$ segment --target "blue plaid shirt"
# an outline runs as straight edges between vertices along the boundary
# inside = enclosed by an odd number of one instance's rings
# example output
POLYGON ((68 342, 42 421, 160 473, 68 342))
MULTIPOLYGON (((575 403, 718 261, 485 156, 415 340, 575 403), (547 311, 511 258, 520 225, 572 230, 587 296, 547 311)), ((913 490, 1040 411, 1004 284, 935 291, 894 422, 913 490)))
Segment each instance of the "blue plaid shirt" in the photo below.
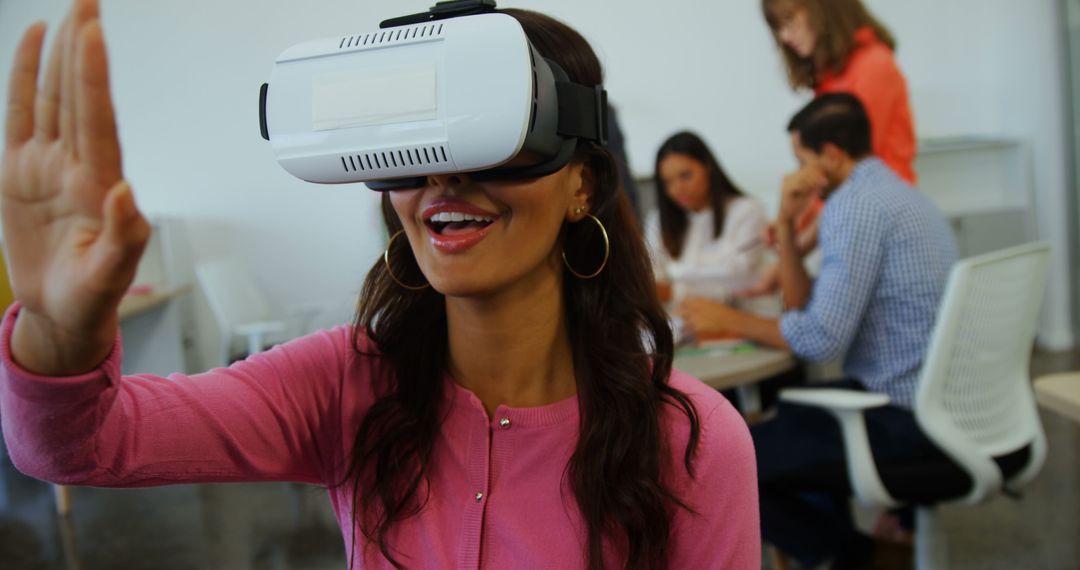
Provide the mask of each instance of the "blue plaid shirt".
POLYGON ((899 179, 880 159, 870 158, 859 163, 849 178, 828 198, 820 219, 819 244, 822 254, 822 266, 805 309, 783 313, 780 323, 782 333, 795 355, 810 361, 828 361, 845 354, 844 375, 859 380, 868 390, 888 394, 894 405, 911 409, 918 377, 949 271, 957 257, 953 234, 942 216, 926 196, 899 179))

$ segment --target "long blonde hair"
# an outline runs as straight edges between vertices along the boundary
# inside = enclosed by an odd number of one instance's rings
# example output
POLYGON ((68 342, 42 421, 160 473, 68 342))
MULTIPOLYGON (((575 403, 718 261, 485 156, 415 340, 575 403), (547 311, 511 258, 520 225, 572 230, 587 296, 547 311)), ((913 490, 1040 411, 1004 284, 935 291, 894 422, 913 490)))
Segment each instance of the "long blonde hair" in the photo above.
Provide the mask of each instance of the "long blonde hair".
POLYGON ((763 14, 783 55, 790 85, 794 88, 815 88, 822 74, 842 72, 857 44, 855 38, 856 30, 869 26, 880 41, 895 51, 896 41, 890 31, 858 0, 762 0, 763 14), (807 9, 809 24, 817 39, 813 54, 806 58, 800 56, 780 40, 779 33, 782 23, 795 9, 807 9))

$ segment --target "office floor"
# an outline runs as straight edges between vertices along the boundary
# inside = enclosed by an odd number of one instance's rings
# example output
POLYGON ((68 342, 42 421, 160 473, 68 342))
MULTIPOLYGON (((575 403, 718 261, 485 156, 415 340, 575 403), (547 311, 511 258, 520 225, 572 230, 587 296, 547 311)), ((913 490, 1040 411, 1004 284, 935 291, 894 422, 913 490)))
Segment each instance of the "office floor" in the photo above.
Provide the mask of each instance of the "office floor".
MULTIPOLYGON (((315 488, 279 484, 190 486, 130 490, 72 489, 74 509, 69 525, 60 524, 53 510, 53 496, 48 486, 16 473, 6 458, 0 460, 0 564, 6 570, 101 569, 152 570, 316 570, 345 568, 343 542, 332 516, 324 492, 315 488)), ((975 507, 948 506, 941 509, 950 547, 951 569, 1007 569, 1080 570, 1080 427, 1051 412, 1042 413, 1049 444, 1049 456, 1044 468, 1019 501, 1004 496, 975 507)), ((1032 375, 1062 370, 1080 369, 1080 350, 1067 353, 1037 354, 1032 363, 1032 375)))
MULTIPOLYGON (((949 543, 951 567, 955 569, 988 570, 1036 569, 1041 570, 1080 570, 1080 426, 1055 413, 1043 410, 1041 415, 1048 442, 1048 457, 1043 469, 1035 480, 1025 488, 1019 500, 1001 496, 975 507, 947 506, 942 509, 944 523, 949 543)), ((1059 353, 1036 353, 1030 369, 1034 378, 1047 373, 1080 369, 1080 351, 1059 353)))

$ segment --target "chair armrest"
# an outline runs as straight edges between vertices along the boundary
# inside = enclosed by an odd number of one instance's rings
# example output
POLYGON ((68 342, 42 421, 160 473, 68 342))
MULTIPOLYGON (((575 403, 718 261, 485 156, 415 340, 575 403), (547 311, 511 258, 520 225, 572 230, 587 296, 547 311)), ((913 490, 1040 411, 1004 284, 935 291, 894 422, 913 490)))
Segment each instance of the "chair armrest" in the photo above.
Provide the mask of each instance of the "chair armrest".
POLYGON ((857 498, 865 505, 874 506, 893 507, 899 504, 889 493, 882 482, 872 455, 862 410, 888 405, 890 400, 887 395, 850 390, 832 389, 790 389, 781 391, 780 397, 782 401, 821 408, 831 413, 840 425, 845 447, 846 461, 850 483, 857 498))
POLYGON ((839 389, 788 389, 781 391, 780 397, 782 401, 836 410, 851 411, 859 411, 870 408, 886 406, 890 403, 890 398, 886 394, 839 389))

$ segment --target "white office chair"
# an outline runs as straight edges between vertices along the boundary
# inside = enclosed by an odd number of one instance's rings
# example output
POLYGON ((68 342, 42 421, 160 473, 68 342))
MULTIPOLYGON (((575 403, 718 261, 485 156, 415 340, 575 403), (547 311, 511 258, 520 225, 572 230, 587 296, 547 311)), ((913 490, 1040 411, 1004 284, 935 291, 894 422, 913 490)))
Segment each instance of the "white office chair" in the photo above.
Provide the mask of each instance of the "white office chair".
MULTIPOLYGON (((1045 285, 1050 246, 1037 242, 966 259, 952 269, 919 378, 914 411, 919 427, 971 479, 966 491, 943 492, 943 496, 916 505, 916 560, 919 570, 947 568, 947 547, 933 502, 975 504, 1004 489, 1013 489, 1035 477, 1045 460, 1046 442, 1032 393, 1028 366, 1045 285), (1015 471, 1010 478, 1003 477, 1000 459, 1013 456, 1015 471)), ((848 474, 856 497, 867 506, 892 507, 901 504, 883 484, 872 457, 862 411, 890 403, 887 395, 843 390, 794 389, 782 392, 781 400, 826 408, 839 420, 846 448, 848 474)), ((937 484, 933 477, 917 482, 928 487, 937 484)))
POLYGON ((196 267, 196 275, 218 327, 220 336, 217 366, 226 366, 235 360, 264 350, 270 343, 282 340, 287 327, 284 321, 272 319, 270 310, 259 289, 237 260, 217 259, 199 263, 196 267), (247 339, 243 348, 237 348, 236 339, 247 339))

